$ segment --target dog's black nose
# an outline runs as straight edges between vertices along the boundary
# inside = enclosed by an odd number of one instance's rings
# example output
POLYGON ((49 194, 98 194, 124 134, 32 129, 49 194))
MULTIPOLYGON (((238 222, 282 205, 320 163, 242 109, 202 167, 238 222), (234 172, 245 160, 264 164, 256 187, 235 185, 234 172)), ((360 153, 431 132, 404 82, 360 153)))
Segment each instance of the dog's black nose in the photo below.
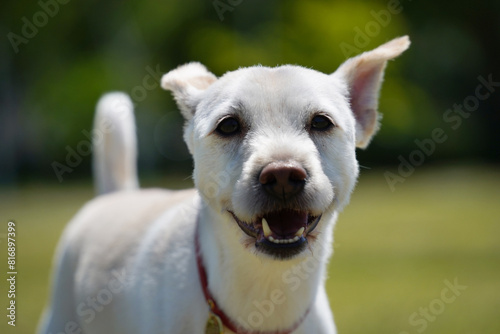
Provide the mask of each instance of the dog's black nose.
POLYGON ((282 161, 272 162, 263 168, 259 176, 259 181, 263 188, 271 195, 280 199, 285 200, 291 198, 302 190, 306 182, 307 174, 306 170, 297 163, 296 162, 282 161))

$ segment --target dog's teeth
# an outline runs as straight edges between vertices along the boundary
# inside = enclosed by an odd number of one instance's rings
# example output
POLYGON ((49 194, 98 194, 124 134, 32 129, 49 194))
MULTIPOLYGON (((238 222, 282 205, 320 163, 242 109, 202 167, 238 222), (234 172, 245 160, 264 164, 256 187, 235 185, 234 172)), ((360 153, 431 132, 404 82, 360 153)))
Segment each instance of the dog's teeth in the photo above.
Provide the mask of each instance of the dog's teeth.
POLYGON ((300 238, 304 232, 306 230, 304 229, 306 228, 302 227, 296 232, 295 236, 300 238))
POLYGON ((288 239, 276 239, 271 236, 270 235, 267 239, 272 242, 276 244, 284 244, 293 243, 299 240, 300 238, 301 237, 295 236, 294 238, 288 239))
POLYGON ((270 228, 266 219, 264 218, 262 218, 262 226, 264 234, 264 235, 266 238, 270 236, 272 233, 271 229, 270 228))

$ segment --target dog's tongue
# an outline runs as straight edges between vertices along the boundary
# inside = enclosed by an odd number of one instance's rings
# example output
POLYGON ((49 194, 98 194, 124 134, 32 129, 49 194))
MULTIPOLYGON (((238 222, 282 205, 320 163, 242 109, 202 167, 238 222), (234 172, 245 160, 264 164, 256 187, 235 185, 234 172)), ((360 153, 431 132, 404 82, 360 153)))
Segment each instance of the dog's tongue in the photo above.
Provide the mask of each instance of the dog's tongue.
POLYGON ((298 230, 302 227, 306 228, 307 226, 308 215, 307 212, 288 211, 280 211, 276 212, 272 212, 264 216, 268 223, 271 230, 276 234, 282 237, 287 237, 294 236, 298 230))

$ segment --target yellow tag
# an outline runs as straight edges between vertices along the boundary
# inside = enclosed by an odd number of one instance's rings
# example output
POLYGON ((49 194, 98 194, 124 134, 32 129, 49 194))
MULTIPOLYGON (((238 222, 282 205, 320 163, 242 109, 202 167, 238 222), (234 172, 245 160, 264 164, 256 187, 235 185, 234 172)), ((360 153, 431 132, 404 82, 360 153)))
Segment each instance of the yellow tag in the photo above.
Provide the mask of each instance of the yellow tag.
POLYGON ((223 334, 223 327, 221 319, 211 311, 210 310, 209 315, 205 329, 205 334, 223 334))

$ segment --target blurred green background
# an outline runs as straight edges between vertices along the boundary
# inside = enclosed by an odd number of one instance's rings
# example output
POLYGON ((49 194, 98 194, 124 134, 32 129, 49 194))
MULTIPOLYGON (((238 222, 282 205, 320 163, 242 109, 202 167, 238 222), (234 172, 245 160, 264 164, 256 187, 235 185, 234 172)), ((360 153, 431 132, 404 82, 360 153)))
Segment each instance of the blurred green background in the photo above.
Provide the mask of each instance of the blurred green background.
MULTIPOLYGON (((85 150, 96 101, 105 91, 120 90, 130 94, 135 104, 139 145, 139 167, 143 186, 188 187, 192 163, 182 140, 182 120, 170 95, 155 84, 159 74, 192 60, 203 62, 216 76, 243 66, 258 64, 270 66, 292 63, 331 73, 348 57, 373 48, 397 36, 409 35, 412 41, 410 49, 388 67, 380 101, 382 129, 367 150, 357 152, 363 173, 350 205, 340 217, 336 233, 336 253, 331 262, 328 289, 340 333, 500 333, 500 131, 499 125, 500 55, 500 2, 496 1, 323 1, 275 0, 95 1, 5 1, 0 4, 0 98, 0 249, 6 252, 4 235, 8 219, 15 219, 19 228, 18 257, 18 326, 11 328, 1 321, 0 332, 32 333, 46 299, 51 258, 62 228, 81 205, 93 196, 90 171, 91 156, 85 150), (439 314, 430 316, 424 328, 420 308, 436 307, 446 280, 456 279, 468 288, 439 314), (53 167, 54 161, 66 165, 69 151, 85 152, 72 171, 58 178, 53 167), (438 143, 432 137, 437 128, 447 139, 438 143)), ((6 287, 1 283, 0 305, 7 305, 6 287)))

